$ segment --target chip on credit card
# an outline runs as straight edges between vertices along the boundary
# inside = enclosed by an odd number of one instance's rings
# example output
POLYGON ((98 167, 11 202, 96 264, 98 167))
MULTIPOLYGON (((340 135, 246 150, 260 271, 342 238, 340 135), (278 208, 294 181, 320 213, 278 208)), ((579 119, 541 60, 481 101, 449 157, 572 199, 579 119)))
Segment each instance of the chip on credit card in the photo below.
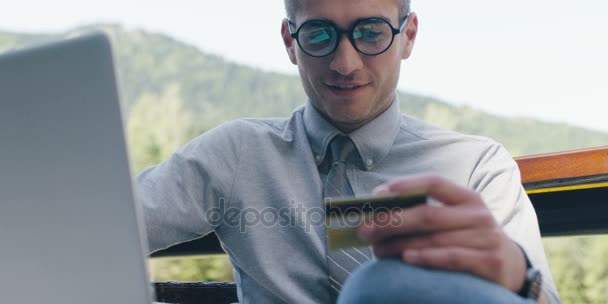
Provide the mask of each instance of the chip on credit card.
POLYGON ((326 223, 327 239, 329 251, 341 248, 367 246, 371 245, 368 241, 360 239, 357 235, 357 228, 365 222, 374 219, 374 223, 378 225, 392 225, 397 224, 389 216, 389 212, 424 204, 427 202, 427 195, 423 193, 412 193, 408 194, 397 194, 385 196, 379 196, 355 198, 342 198, 328 199, 325 201, 326 223))

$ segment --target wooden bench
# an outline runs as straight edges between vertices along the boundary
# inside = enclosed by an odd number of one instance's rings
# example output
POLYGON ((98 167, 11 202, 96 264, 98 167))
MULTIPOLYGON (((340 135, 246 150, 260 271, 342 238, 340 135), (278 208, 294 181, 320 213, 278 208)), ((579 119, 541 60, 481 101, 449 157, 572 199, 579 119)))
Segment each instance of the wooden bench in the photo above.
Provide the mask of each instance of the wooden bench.
MULTIPOLYGON (((536 210, 542 235, 549 236, 608 233, 608 146, 595 148, 528 156, 515 158, 521 172, 523 184, 536 210)), ((163 282, 154 282, 157 301, 184 304, 207 302, 214 303, 232 303, 237 302, 235 283, 202 282, 197 283, 163 282)), ((212 234, 200 239, 175 246, 153 254, 152 257, 173 256, 181 256, 223 253, 217 237, 212 234)))

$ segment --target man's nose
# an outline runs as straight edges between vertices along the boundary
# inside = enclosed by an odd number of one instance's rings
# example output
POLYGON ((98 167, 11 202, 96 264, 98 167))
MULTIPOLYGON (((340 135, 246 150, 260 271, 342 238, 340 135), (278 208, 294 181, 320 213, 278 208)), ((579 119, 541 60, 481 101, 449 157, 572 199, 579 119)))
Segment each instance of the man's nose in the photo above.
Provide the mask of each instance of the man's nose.
POLYGON ((345 34, 340 37, 341 40, 338 47, 332 55, 333 55, 330 65, 330 69, 342 75, 348 75, 361 68, 363 64, 361 56, 362 54, 357 51, 351 42, 345 34))

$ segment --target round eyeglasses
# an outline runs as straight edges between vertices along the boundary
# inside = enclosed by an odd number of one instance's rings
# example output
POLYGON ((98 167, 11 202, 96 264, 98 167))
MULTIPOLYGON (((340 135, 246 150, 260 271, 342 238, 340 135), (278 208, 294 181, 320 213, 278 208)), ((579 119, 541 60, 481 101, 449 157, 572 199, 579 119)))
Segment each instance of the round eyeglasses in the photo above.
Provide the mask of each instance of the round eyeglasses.
POLYGON ((313 57, 323 57, 332 53, 339 47, 341 34, 346 34, 355 49, 363 54, 373 56, 381 54, 388 50, 392 44, 395 35, 400 34, 407 23, 409 13, 401 23, 399 28, 393 28, 389 21, 378 17, 374 17, 357 20, 349 30, 344 30, 337 27, 333 22, 325 20, 311 20, 304 22, 294 33, 292 27, 296 26, 289 20, 289 28, 291 37, 295 39, 303 52, 313 57))

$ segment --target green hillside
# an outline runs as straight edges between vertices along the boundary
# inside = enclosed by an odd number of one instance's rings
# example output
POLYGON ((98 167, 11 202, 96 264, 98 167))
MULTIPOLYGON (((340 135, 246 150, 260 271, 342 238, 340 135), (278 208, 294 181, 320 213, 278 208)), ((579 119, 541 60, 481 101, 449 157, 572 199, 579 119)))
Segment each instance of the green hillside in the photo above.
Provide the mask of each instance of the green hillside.
MULTIPOLYGON (((114 43, 119 79, 125 109, 128 114, 135 104, 146 98, 166 96, 172 89, 174 97, 178 97, 184 108, 194 119, 194 130, 202 131, 221 121, 242 117, 287 116, 297 106, 304 102, 304 94, 297 76, 278 74, 228 62, 216 55, 207 54, 196 48, 164 35, 137 30, 126 30, 116 24, 84 27, 59 35, 28 35, 0 32, 0 50, 21 46, 30 43, 97 29, 102 29, 109 33, 114 43)), ((564 124, 548 123, 530 118, 512 118, 489 114, 466 106, 455 106, 433 98, 400 92, 403 112, 454 130, 492 137, 501 142, 515 155, 529 154, 608 144, 608 134, 564 124)))

